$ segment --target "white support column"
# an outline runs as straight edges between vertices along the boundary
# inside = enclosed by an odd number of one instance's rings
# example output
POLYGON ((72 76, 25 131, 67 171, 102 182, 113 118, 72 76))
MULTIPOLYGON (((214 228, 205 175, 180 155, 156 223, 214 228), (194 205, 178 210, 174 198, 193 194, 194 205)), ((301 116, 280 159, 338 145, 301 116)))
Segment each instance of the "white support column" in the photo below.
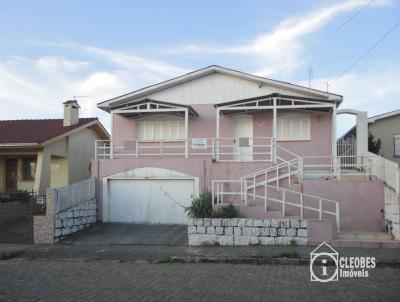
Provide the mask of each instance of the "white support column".
POLYGON ((333 105, 332 110, 332 156, 337 156, 337 147, 336 130, 336 105, 333 105))
POLYGON ((220 124, 220 111, 217 107, 216 112, 216 134, 214 143, 215 147, 215 160, 219 160, 219 142, 220 124))
POLYGON ((273 159, 273 163, 276 164, 276 160, 277 156, 276 152, 277 152, 276 144, 277 130, 277 100, 275 97, 273 100, 273 111, 272 136, 274 141, 273 146, 273 155, 274 153, 273 159))
POLYGON ((110 128, 111 132, 110 149, 110 159, 113 159, 114 149, 113 151, 114 147, 114 135, 113 131, 114 127, 114 114, 111 110, 111 124, 110 128))
POLYGON ((189 117, 188 110, 186 107, 185 112, 185 139, 186 137, 185 144, 185 158, 188 158, 189 156, 189 132, 188 127, 189 117))
POLYGON ((338 173, 340 173, 340 169, 339 160, 337 157, 337 148, 336 129, 336 105, 335 103, 332 107, 332 154, 332 160, 333 172, 337 179, 338 177, 338 173))

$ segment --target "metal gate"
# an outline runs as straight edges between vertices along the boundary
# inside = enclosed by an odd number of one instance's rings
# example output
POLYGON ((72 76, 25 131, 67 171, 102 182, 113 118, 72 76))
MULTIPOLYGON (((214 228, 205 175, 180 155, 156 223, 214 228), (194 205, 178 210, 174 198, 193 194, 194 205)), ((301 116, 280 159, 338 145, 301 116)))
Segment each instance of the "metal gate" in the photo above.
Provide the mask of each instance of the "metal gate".
POLYGON ((35 195, 27 192, 23 197, 12 195, 12 193, 2 193, 0 196, 0 242, 5 243, 33 243, 33 215, 45 215, 46 211, 45 195, 35 195))
POLYGON ((357 154, 356 141, 355 137, 351 135, 351 136, 339 138, 337 141, 337 155, 339 156, 340 160, 340 165, 342 170, 351 170, 355 169, 357 162, 357 154))

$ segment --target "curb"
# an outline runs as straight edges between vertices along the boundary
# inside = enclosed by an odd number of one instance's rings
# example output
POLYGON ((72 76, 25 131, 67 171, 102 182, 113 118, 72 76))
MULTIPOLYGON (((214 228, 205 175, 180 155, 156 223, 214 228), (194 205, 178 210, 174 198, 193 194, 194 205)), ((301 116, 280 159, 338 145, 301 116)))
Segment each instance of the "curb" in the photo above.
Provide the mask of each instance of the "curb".
MULTIPOLYGON (((268 265, 310 265, 310 259, 306 258, 263 258, 229 257, 193 257, 190 256, 186 257, 171 257, 163 258, 159 260, 149 261, 156 264, 161 263, 215 263, 238 264, 245 264, 268 265)), ((387 260, 383 261, 376 261, 376 268, 390 267, 395 268, 400 268, 400 260, 387 260)), ((328 264, 333 265, 333 262, 328 264)))

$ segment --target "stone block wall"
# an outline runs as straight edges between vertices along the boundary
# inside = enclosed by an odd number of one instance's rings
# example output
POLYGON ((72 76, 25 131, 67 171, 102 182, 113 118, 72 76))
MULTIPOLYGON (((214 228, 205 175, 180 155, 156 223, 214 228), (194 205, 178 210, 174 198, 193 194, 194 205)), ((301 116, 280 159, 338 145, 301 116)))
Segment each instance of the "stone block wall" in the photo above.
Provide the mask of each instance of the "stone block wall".
POLYGON ((96 222, 96 201, 97 200, 94 199, 84 202, 77 206, 71 208, 59 213, 54 216, 54 237, 57 241, 68 235, 76 232, 96 222))
POLYGON ((303 245, 307 245, 308 231, 308 220, 286 219, 263 219, 241 218, 231 218, 227 219, 215 218, 203 218, 201 219, 191 219, 188 224, 188 229, 189 245, 221 245, 225 246, 246 245, 288 245, 292 244, 303 245))
POLYGON ((385 194, 385 206, 384 210, 385 214, 385 220, 388 222, 392 229, 391 231, 393 235, 396 240, 400 240, 400 196, 392 189, 386 185, 385 186, 384 192, 385 194))

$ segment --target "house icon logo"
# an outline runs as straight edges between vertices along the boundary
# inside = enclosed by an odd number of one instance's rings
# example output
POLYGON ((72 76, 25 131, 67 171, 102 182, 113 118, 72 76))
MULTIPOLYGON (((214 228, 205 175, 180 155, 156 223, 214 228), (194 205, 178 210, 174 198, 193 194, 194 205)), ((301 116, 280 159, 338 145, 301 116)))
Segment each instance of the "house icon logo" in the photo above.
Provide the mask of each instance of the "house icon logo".
POLYGON ((338 281, 339 257, 338 252, 325 242, 322 243, 310 253, 310 269, 311 281, 326 282, 334 281, 338 281))

